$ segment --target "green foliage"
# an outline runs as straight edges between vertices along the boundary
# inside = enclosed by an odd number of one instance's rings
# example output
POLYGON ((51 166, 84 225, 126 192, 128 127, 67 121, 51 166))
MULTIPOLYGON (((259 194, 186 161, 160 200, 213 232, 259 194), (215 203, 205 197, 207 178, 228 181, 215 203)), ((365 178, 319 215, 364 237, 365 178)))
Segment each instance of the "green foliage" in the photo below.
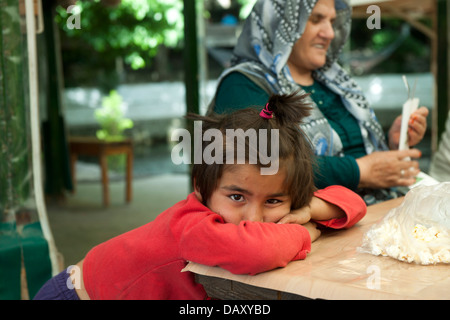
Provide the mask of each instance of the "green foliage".
POLYGON ((101 129, 97 131, 97 138, 102 140, 113 141, 119 141, 124 139, 124 131, 133 127, 133 121, 130 119, 124 118, 124 113, 122 107, 122 99, 120 95, 114 90, 112 90, 109 96, 104 97, 102 100, 102 108, 95 111, 95 116, 101 127, 101 129))
POLYGON ((106 53, 110 57, 123 57, 125 62, 129 64, 133 69, 138 69, 150 64, 151 58, 155 57, 159 45, 164 45, 168 47, 176 47, 183 37, 183 0, 122 0, 120 5, 113 7, 107 7, 98 0, 93 1, 78 1, 72 12, 68 12, 63 8, 58 6, 55 18, 58 25, 65 35, 76 44, 84 47, 88 46, 100 53, 106 53), (75 19, 74 14, 79 14, 79 28, 68 28, 67 23, 68 19, 75 19))
MULTIPOLYGON (((369 71, 371 73, 398 73, 421 72, 428 72, 430 67, 429 64, 430 58, 430 40, 423 34, 411 26, 410 33, 397 49, 384 61, 369 71)), ((377 29, 369 30, 366 26, 366 19, 352 19, 351 46, 351 50, 360 50, 372 53, 373 55, 387 47, 396 41, 401 35, 401 31, 404 20, 392 18, 381 20, 381 29, 377 29)), ((430 24, 432 21, 422 21, 426 24, 430 24)))

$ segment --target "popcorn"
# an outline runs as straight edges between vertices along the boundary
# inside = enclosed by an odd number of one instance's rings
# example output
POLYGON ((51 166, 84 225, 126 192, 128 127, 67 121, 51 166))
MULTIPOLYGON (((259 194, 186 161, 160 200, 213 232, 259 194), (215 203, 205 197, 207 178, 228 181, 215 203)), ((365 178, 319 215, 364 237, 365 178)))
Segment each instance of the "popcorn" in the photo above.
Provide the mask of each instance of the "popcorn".
MULTIPOLYGON (((428 228, 421 224, 416 224, 411 231, 412 238, 419 243, 415 244, 410 241, 406 241, 401 236, 399 223, 394 219, 386 219, 383 224, 371 229, 364 235, 363 242, 366 246, 366 252, 376 255, 388 256, 402 261, 413 262, 426 265, 440 263, 450 263, 450 248, 444 244, 449 243, 450 239, 448 234, 445 230, 441 230, 434 226, 428 228), (424 246, 433 242, 436 246, 426 248, 419 251, 409 249, 410 245, 414 248, 418 248, 420 243, 424 246)), ((361 252, 365 250, 358 249, 361 252)))
POLYGON ((433 226, 433 227, 428 228, 420 224, 416 224, 413 231, 413 235, 416 239, 427 242, 430 242, 435 240, 442 236, 442 231, 433 226))
POLYGON ((358 248, 358 252, 364 252, 376 255, 389 256, 398 260, 426 265, 441 263, 450 263, 450 230, 449 226, 450 214, 450 183, 443 183, 436 186, 427 186, 419 187, 408 192, 402 205, 391 210, 381 221, 374 225, 364 234, 362 246, 358 248))

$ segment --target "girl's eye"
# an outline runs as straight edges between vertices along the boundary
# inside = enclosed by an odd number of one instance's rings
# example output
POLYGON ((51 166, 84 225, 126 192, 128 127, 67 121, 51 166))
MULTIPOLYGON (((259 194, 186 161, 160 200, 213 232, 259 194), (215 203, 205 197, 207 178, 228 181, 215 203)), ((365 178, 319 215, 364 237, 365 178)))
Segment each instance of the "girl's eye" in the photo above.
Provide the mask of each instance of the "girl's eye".
POLYGON ((232 200, 236 201, 240 201, 239 202, 244 200, 244 197, 242 195, 238 194, 234 194, 229 196, 232 200))
POLYGON ((268 199, 267 202, 269 204, 277 204, 282 202, 281 200, 277 199, 268 199))

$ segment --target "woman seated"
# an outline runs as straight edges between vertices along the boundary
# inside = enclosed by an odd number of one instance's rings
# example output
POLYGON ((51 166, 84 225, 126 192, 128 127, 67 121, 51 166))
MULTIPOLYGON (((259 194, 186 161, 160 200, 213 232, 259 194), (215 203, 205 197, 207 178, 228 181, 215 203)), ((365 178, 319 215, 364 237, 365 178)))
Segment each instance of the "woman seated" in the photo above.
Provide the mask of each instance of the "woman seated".
MULTIPOLYGON (((420 169, 416 160, 422 153, 416 149, 398 151, 401 121, 401 115, 394 120, 387 139, 373 111, 370 107, 362 91, 347 72, 336 61, 349 35, 351 22, 351 7, 346 0, 287 0, 281 3, 269 0, 258 0, 246 21, 233 53, 232 66, 221 75, 215 97, 210 106, 209 112, 223 113, 251 106, 262 107, 272 93, 288 93, 300 88, 309 93, 313 112, 302 125, 313 145, 318 166, 315 175, 315 183, 318 188, 339 184, 356 191, 370 204, 404 195, 394 187, 412 185, 420 169)), ((408 139, 409 146, 413 146, 420 142, 426 131, 427 107, 421 107, 411 115, 409 122, 408 139)))

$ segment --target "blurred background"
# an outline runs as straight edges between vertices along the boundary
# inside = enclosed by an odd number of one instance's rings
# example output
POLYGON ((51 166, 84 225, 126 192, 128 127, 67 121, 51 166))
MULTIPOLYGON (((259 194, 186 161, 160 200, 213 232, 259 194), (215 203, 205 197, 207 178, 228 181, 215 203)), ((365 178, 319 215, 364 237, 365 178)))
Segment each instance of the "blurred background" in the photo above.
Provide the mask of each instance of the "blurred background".
MULTIPOLYGON (((191 103, 192 109, 204 112, 214 92, 217 78, 228 63, 243 21, 248 14, 255 0, 207 0, 197 3, 195 22, 197 42, 188 45, 197 47, 197 63, 198 101, 186 101, 185 86, 188 58, 184 49, 187 44, 183 32, 183 1, 123 1, 114 7, 106 7, 102 1, 79 2, 74 9, 80 16, 80 28, 68 29, 67 19, 74 15, 61 6, 57 7, 55 16, 60 40, 60 49, 63 79, 62 101, 65 124, 70 135, 93 135, 99 126, 94 111, 101 107, 102 98, 112 90, 117 90, 123 100, 124 116, 133 120, 133 127, 124 133, 133 139, 135 156, 135 173, 139 175, 153 174, 163 171, 187 171, 188 167, 171 165, 169 161, 161 161, 158 166, 147 165, 156 162, 143 160, 148 156, 164 160, 170 153, 170 130, 182 126, 187 103, 191 103)), ((383 125, 387 128, 407 97, 407 93, 401 77, 405 73, 411 85, 417 80, 416 95, 422 104, 434 109, 434 77, 432 72, 433 54, 433 36, 429 36, 433 29, 433 1, 423 2, 417 7, 408 6, 400 15, 382 10, 381 29, 367 29, 366 22, 370 15, 364 10, 369 6, 366 1, 355 10, 351 40, 340 60, 352 73, 365 92, 383 125), (415 28, 416 23, 423 28, 415 28)))
MULTIPOLYGON (((183 116, 188 112, 204 113, 214 92, 219 75, 227 65, 243 23, 256 0, 20 0, 0 0, 0 22, 2 29, 0 52, 0 144, 2 151, 0 155, 0 299, 31 299, 44 280, 66 265, 77 263, 91 247, 114 236, 151 221, 161 212, 190 193, 189 164, 175 165, 171 160, 171 132, 186 125, 183 116), (80 153, 71 167, 70 138, 82 136, 110 142, 125 141, 132 145, 132 167, 128 165, 124 154, 109 156, 107 161, 110 202, 105 206, 104 182, 98 155, 80 153), (127 178, 131 180, 131 200, 125 197, 127 178)), ((351 38, 340 58, 341 63, 355 78, 364 91, 384 128, 388 128, 408 97, 401 75, 406 75, 411 87, 416 81, 415 96, 431 111, 426 138, 419 146, 423 154, 420 164, 422 171, 428 172, 430 161, 439 141, 448 111, 448 3, 444 0, 352 0, 353 14, 351 38), (375 3, 381 10, 381 28, 369 29, 366 21, 372 15, 366 8, 375 3)))

